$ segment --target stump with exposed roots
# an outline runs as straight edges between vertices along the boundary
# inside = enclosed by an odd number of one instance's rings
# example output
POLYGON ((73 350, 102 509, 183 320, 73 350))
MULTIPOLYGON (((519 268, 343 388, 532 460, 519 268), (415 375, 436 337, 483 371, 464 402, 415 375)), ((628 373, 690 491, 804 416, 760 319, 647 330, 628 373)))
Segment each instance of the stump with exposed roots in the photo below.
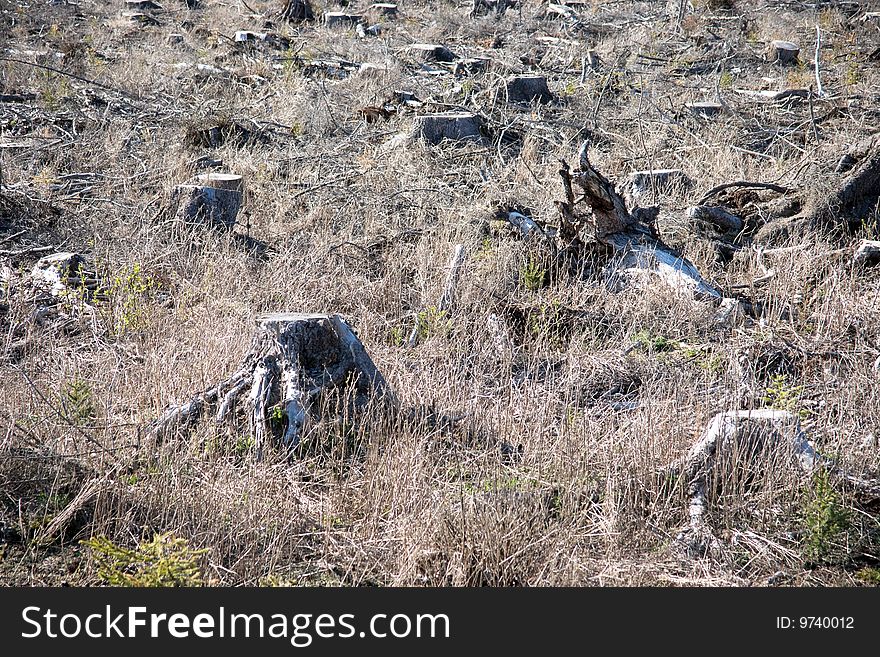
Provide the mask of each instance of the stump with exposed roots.
POLYGON ((232 423, 243 409, 253 439, 257 459, 261 459, 267 444, 274 438, 290 453, 296 448, 325 413, 333 412, 348 418, 356 416, 374 402, 379 405, 396 403, 393 394, 356 335, 341 316, 321 314, 285 314, 266 314, 257 319, 257 328, 248 351, 235 373, 187 402, 170 406, 149 428, 149 435, 159 442, 176 428, 191 424, 210 409, 214 410, 216 422, 221 425, 232 423))

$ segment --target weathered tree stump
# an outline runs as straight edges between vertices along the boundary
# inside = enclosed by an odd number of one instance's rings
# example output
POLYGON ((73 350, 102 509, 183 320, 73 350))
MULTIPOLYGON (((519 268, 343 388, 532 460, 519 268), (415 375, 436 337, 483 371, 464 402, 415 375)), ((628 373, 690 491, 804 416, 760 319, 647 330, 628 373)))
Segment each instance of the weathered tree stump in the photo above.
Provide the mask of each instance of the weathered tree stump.
POLYGON ((545 9, 545 15, 548 17, 559 17, 569 19, 577 19, 577 13, 574 9, 563 4, 559 4, 549 3, 545 9))
POLYGON ((508 8, 515 6, 517 0, 472 0, 472 6, 469 16, 474 17, 493 13, 499 16, 504 14, 508 8))
POLYGON ((132 22, 142 25, 158 26, 161 23, 152 16, 146 13, 140 12, 129 12, 122 12, 122 17, 127 19, 132 22))
POLYGON ((234 226, 238 212, 242 203, 244 187, 242 177, 234 174, 210 173, 197 176, 197 184, 186 184, 178 186, 172 195, 172 203, 178 207, 174 219, 190 224, 200 224, 204 223, 221 227, 230 228, 234 226))
POLYGON ((164 9, 161 5, 151 0, 124 0, 125 8, 131 11, 137 11, 141 12, 146 11, 163 11, 164 9))
POLYGON ((774 40, 770 42, 767 51, 767 60, 772 63, 787 64, 797 64, 800 47, 795 44, 790 42, 779 40, 774 40))
POLYGON ((309 0, 284 0, 284 5, 278 14, 278 17, 289 22, 299 22, 310 21, 314 19, 314 14, 309 0))
POLYGON ((609 286, 616 290, 633 282, 639 286, 649 285, 648 279, 660 279, 674 290, 719 300, 723 296, 705 280, 691 263, 662 242, 652 222, 659 208, 635 208, 630 212, 624 199, 614 188, 613 184, 590 165, 586 141, 579 150, 579 167, 572 171, 564 161, 559 172, 562 177, 566 200, 555 203, 561 214, 559 236, 572 245, 583 239, 610 249, 617 256, 609 262, 605 270, 609 286), (576 199, 574 185, 580 189, 583 195, 576 199))
POLYGON ((724 107, 720 103, 708 101, 701 101, 687 104, 686 107, 690 112, 696 116, 707 118, 717 116, 723 113, 724 107))
POLYGON ((444 45, 417 43, 409 46, 409 50, 418 58, 423 61, 430 62, 453 62, 457 57, 453 52, 444 45))
POLYGON ((521 104, 523 103, 528 104, 535 101, 542 103, 549 103, 553 101, 554 97, 550 91, 545 77, 534 75, 532 76, 511 76, 505 81, 504 92, 507 102, 521 104))
POLYGON ((767 245, 785 242, 793 237, 811 230, 826 231, 833 234, 857 232, 874 217, 874 211, 880 201, 880 138, 873 135, 850 147, 838 167, 841 171, 837 174, 829 173, 831 184, 820 191, 809 188, 800 191, 796 197, 785 202, 795 210, 784 214, 771 211, 766 213, 772 218, 756 232, 755 241, 767 245))
POLYGON ((85 258, 80 254, 69 252, 60 252, 40 258, 33 267, 31 273, 31 279, 37 288, 56 297, 62 295, 71 287, 97 287, 97 282, 94 274, 85 273, 85 258))
POLYGON ((359 22, 356 26, 356 32, 359 37, 363 38, 380 36, 382 32, 382 28, 381 24, 366 25, 366 24, 359 22))
POLYGON ((265 41, 267 37, 267 33, 261 33, 245 30, 239 30, 235 32, 234 39, 235 43, 245 43, 250 42, 265 41))
POLYGON ((853 258, 854 264, 864 266, 875 266, 880 263, 880 241, 863 239, 856 251, 853 258))
POLYGON ((396 403, 393 394, 358 338, 340 315, 279 313, 257 317, 257 329, 248 352, 233 375, 182 404, 172 405, 149 427, 149 435, 159 440, 176 427, 191 424, 209 408, 216 408, 215 420, 219 424, 231 422, 237 402, 246 401, 244 412, 254 439, 256 455, 259 460, 270 439, 275 437, 287 451, 295 449, 314 423, 320 420, 322 412, 335 412, 351 417, 362 411, 373 401, 396 403), (283 426, 274 425, 269 418, 277 413, 283 419, 283 426))
POLYGON ((445 140, 457 142, 482 142, 479 119, 474 114, 459 112, 450 112, 441 114, 423 115, 414 119, 411 136, 436 146, 445 140))
POLYGON ((810 473, 820 464, 821 458, 810 445, 795 415, 786 411, 766 409, 721 412, 712 419, 700 440, 692 446, 684 461, 668 469, 668 473, 680 476, 688 487, 689 507, 689 527, 679 535, 679 540, 686 540, 694 551, 699 553, 716 540, 707 525, 705 517, 707 509, 710 478, 722 462, 729 468, 752 472, 779 464, 779 458, 795 461, 801 470, 810 473))
POLYGON ((398 8, 397 4, 389 3, 373 3, 368 8, 369 11, 377 12, 377 14, 389 17, 395 17, 398 12, 398 8))
POLYGON ((349 14, 344 12, 330 11, 323 14, 323 22, 328 27, 354 27, 362 21, 362 16, 353 14, 349 14))

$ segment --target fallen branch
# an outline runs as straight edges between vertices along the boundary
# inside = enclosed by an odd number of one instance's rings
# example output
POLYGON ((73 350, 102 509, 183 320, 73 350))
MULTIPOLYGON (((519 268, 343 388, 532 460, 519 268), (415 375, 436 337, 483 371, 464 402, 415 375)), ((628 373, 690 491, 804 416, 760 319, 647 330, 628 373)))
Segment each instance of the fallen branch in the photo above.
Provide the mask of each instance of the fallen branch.
POLYGON ((742 188, 765 189, 777 192, 783 194, 788 193, 789 189, 779 185, 771 183, 744 181, 735 181, 728 183, 720 184, 706 192, 696 205, 704 205, 715 196, 721 192, 733 188, 742 188))

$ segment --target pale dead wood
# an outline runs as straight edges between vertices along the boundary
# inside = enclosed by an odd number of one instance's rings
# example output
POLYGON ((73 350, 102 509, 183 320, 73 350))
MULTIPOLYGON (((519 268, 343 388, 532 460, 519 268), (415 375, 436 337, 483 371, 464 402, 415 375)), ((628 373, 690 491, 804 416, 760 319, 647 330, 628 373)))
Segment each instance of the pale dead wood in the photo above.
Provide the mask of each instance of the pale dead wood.
POLYGON ((277 439, 288 452, 296 449, 312 421, 319 420, 320 401, 335 392, 355 395, 349 400, 355 410, 363 409, 373 397, 396 404, 394 396, 360 341, 342 317, 336 315, 279 313, 257 317, 257 329, 240 368, 230 377, 183 403, 171 405, 148 429, 148 436, 159 442, 176 429, 194 424, 208 408, 217 407, 215 419, 219 425, 233 421, 233 408, 247 389, 248 425, 253 437, 256 456, 260 460, 274 435, 268 419, 272 408, 279 408, 286 425, 277 439))
MULTIPOLYGON (((443 291, 435 307, 436 313, 441 314, 446 313, 452 306, 454 299, 455 291, 462 266, 465 259, 465 252, 463 244, 457 244, 454 248, 451 258, 447 267, 447 273, 443 291)), ((421 327, 421 320, 417 315, 414 327, 411 332, 407 342, 408 346, 413 347, 417 344, 421 327)))

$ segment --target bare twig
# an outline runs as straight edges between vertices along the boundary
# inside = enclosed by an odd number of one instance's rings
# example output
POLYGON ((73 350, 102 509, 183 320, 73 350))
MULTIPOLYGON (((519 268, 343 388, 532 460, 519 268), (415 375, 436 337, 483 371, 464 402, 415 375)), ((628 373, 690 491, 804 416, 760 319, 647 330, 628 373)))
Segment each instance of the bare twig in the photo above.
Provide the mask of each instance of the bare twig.
MULTIPOLYGON (((817 95, 821 98, 824 94, 820 76, 820 53, 821 35, 819 26, 816 24, 816 41, 814 65, 815 69, 815 77, 817 88, 817 95)), ((814 126, 815 128, 815 121, 814 126)))
MULTIPOLYGON (((106 90, 115 92, 134 100, 139 100, 136 96, 115 87, 59 69, 49 66, 15 58, 7 57, 0 57, 0 61, 4 61, 14 63, 50 71, 106 90)), ((145 109, 125 100, 123 101, 136 109, 145 109)))

